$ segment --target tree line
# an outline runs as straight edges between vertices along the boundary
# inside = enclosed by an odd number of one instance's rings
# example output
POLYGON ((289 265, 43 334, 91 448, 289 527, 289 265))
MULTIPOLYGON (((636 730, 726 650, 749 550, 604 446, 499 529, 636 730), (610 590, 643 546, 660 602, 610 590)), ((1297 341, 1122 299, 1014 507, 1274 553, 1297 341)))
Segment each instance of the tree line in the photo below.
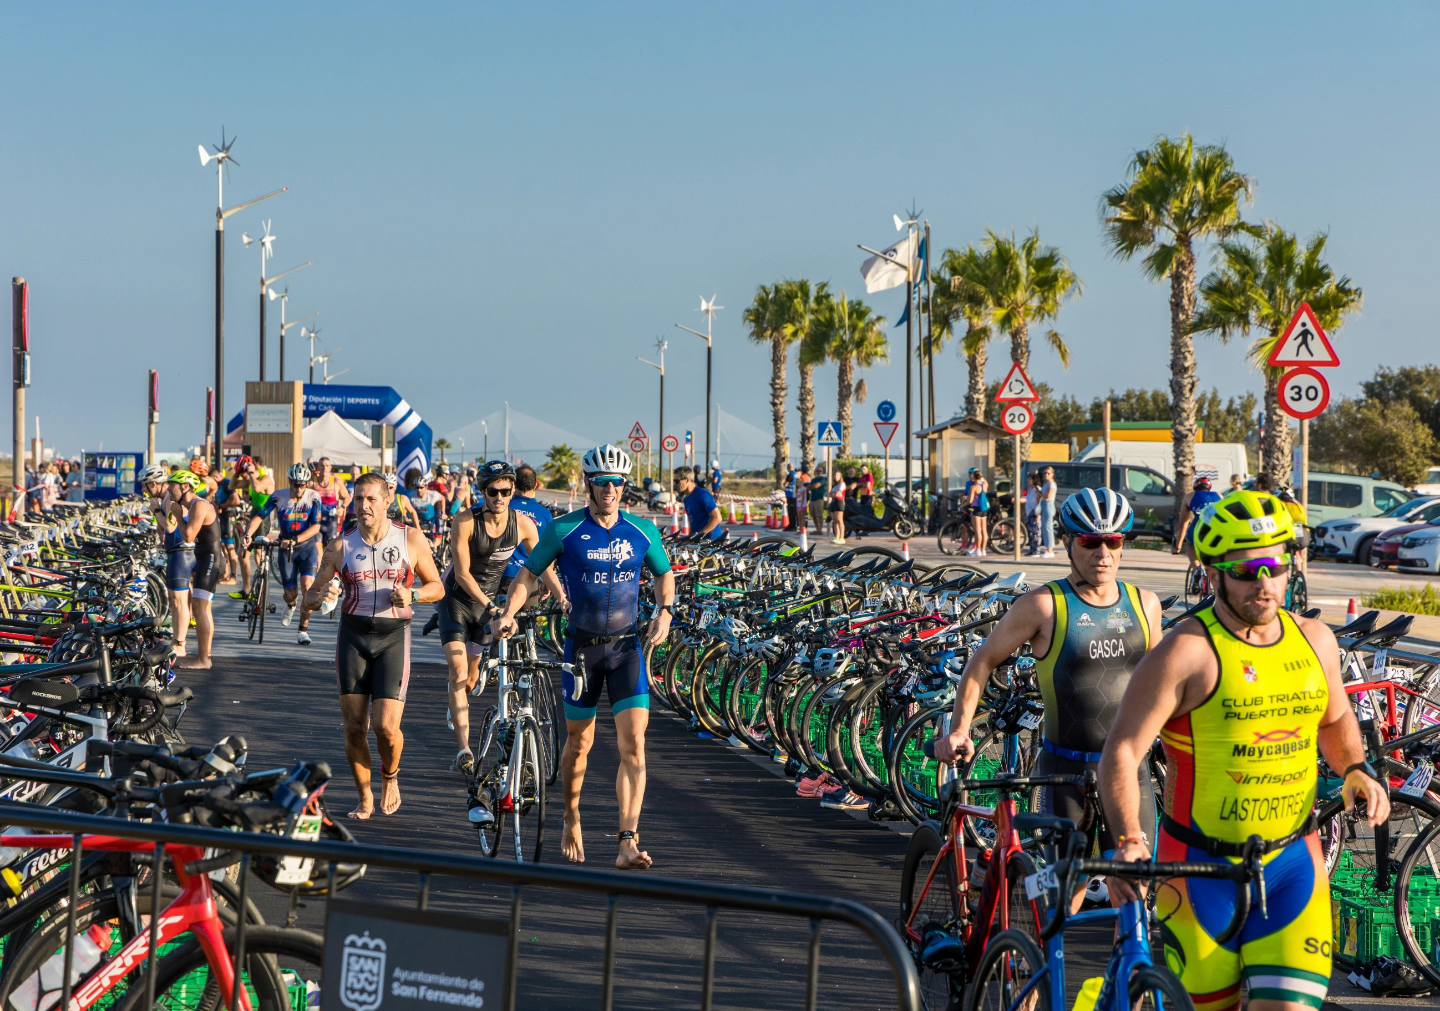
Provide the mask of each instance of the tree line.
MULTIPOLYGON (((1280 372, 1264 364, 1293 314, 1306 302, 1331 336, 1362 306, 1363 290, 1325 261, 1326 234, 1304 240, 1272 222, 1247 222, 1242 212, 1253 196, 1254 180, 1240 171, 1222 145, 1202 145, 1186 134, 1161 138, 1132 157, 1124 181, 1100 196, 1100 228, 1111 253, 1121 259, 1137 260, 1147 278, 1168 282, 1170 372, 1168 410, 1160 416, 1171 421, 1178 496, 1187 492, 1194 474, 1194 445, 1202 411, 1211 417, 1207 438, 1224 442, 1214 432, 1235 433, 1254 411, 1227 422, 1213 400, 1197 395, 1196 335, 1210 334, 1222 341, 1249 339, 1249 358, 1262 375, 1264 420, 1259 469, 1277 484, 1290 482, 1292 429, 1278 402, 1280 372), (1209 245, 1214 267, 1202 276, 1199 259, 1209 245)), ((1045 244, 1036 230, 1022 237, 991 230, 979 242, 933 257, 921 303, 920 368, 929 371, 931 418, 934 422, 933 362, 953 336, 969 371, 961 414, 985 420, 992 411, 986 376, 992 340, 1008 343, 1009 359, 1028 368, 1033 338, 1045 341, 1068 368, 1070 348, 1054 324, 1065 302, 1082 294, 1083 284, 1059 249, 1045 244)), ((792 280, 760 286, 743 317, 753 340, 771 346, 771 403, 777 476, 785 466, 788 352, 791 344, 800 344, 801 460, 814 463, 813 367, 828 358, 849 363, 836 412, 848 424, 854 369, 887 357, 883 320, 865 307, 864 355, 847 347, 859 330, 846 327, 847 346, 834 353, 805 345, 816 327, 834 337, 834 325, 820 322, 835 302, 826 283, 792 280)), ((1021 453, 1027 456, 1031 439, 1047 435, 1041 430, 1022 440, 1021 453)))

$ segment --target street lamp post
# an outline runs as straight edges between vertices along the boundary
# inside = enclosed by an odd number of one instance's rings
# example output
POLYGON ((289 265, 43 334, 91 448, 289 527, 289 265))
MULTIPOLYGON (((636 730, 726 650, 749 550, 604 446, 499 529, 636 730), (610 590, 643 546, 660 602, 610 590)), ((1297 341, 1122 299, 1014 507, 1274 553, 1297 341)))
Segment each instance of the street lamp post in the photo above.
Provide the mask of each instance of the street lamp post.
POLYGON ((214 444, 214 466, 217 474, 223 466, 224 408, 224 223, 226 219, 259 203, 288 191, 288 187, 284 187, 228 209, 223 207, 223 179, 227 165, 236 163, 231 152, 236 137, 226 141, 222 129, 222 143, 208 152, 203 144, 198 147, 202 168, 214 161, 217 168, 217 202, 215 214, 215 346, 214 350, 216 438, 214 444))
MULTIPOLYGON (((709 301, 701 297, 699 311, 706 316, 706 332, 702 334, 697 330, 682 324, 676 323, 676 327, 702 339, 706 342, 707 355, 706 360, 706 407, 705 430, 705 457, 708 467, 712 456, 711 426, 712 418, 713 320, 716 312, 725 308, 715 304, 717 296, 713 294, 709 301)), ((662 430, 656 437, 664 439, 663 425, 662 430)))
POLYGON ((488 421, 482 418, 483 448, 484 462, 488 462, 489 458, 488 449, 488 421))
MULTIPOLYGON (((664 429, 665 381, 665 353, 668 348, 668 342, 658 337, 655 343, 658 353, 659 362, 651 361, 637 355, 637 360, 657 370, 659 374, 659 405, 657 438, 663 438, 664 429)), ((658 443, 654 443, 657 447, 656 459, 657 477, 663 487, 665 483, 663 468, 663 457, 658 450, 658 443)))
POLYGON ((279 361, 278 378, 282 383, 286 378, 286 335, 289 330, 297 326, 302 326, 302 337, 305 332, 304 326, 307 321, 287 321, 288 297, 288 287, 278 290, 272 287, 268 292, 269 300, 273 301, 277 299, 281 301, 281 321, 279 329, 279 361))

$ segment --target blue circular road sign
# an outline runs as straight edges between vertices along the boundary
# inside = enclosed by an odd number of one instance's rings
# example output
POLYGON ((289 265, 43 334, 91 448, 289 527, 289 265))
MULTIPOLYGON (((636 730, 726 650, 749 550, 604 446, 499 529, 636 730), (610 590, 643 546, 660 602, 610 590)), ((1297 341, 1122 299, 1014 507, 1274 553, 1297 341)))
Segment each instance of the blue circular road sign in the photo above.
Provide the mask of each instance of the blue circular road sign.
POLYGON ((896 406, 892 401, 886 400, 882 400, 877 406, 877 416, 881 422, 891 422, 895 418, 897 411, 896 406))

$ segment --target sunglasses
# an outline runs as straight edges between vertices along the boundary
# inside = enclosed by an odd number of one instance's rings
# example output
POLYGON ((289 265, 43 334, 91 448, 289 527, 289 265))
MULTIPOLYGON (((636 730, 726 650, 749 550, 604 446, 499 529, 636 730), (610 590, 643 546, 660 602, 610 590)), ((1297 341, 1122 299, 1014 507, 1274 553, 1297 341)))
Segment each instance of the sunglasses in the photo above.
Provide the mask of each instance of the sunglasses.
POLYGON ((1114 552, 1123 548, 1125 538, 1123 534, 1083 534, 1075 536, 1075 542, 1081 547, 1088 550, 1097 550, 1103 545, 1114 552))
POLYGON ((1211 563, 1215 569, 1239 581, 1246 582, 1253 582, 1263 578, 1272 578, 1286 574, 1292 563, 1292 554, 1283 552, 1280 556, 1211 563))
POLYGON ((485 488, 484 493, 487 498, 507 498, 513 495, 514 491, 514 487, 508 487, 504 488, 485 488))
POLYGON ((590 484, 597 487, 610 488, 618 488, 624 485, 625 481, 624 477, 612 476, 592 478, 590 484))

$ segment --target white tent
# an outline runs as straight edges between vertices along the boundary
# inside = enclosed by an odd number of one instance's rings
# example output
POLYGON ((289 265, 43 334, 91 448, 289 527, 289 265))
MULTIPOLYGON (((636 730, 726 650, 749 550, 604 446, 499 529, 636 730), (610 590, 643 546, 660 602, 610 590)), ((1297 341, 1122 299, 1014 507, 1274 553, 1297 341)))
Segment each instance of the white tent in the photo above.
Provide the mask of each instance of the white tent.
POLYGON ((372 468, 384 467, 389 461, 383 458, 381 449, 372 448, 370 438, 342 419, 333 411, 328 411, 304 428, 302 435, 303 458, 308 462, 323 456, 328 457, 338 466, 361 465, 372 468))

